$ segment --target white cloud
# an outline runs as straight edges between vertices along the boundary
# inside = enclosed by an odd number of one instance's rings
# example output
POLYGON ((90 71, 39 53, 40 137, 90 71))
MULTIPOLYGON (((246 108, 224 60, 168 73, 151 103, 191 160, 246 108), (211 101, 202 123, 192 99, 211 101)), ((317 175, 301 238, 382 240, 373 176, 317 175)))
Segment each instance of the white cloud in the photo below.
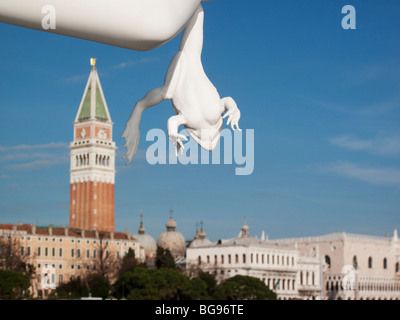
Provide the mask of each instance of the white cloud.
POLYGON ((83 82, 83 81, 88 79, 88 74, 79 74, 74 76, 66 77, 61 79, 60 82, 68 84, 71 84, 83 82))
POLYGON ((39 169, 66 163, 69 161, 68 150, 68 143, 47 143, 49 144, 26 145, 4 146, 0 146, 0 162, 5 162, 4 168, 10 170, 30 170, 39 169), (46 150, 46 152, 39 152, 42 150, 46 150))
POLYGON ((400 135, 384 136, 379 136, 369 139, 361 139, 354 136, 350 134, 345 134, 343 135, 337 136, 330 139, 329 140, 331 144, 350 150, 357 151, 365 151, 376 154, 385 155, 395 155, 400 154, 400 135))
POLYGON ((68 156, 63 157, 63 156, 55 158, 54 157, 50 159, 41 159, 33 161, 17 164, 11 165, 8 167, 14 170, 33 170, 37 169, 46 168, 55 165, 67 163, 70 160, 68 156))
POLYGON ((129 60, 118 64, 113 66, 112 69, 123 69, 140 65, 149 63, 154 61, 157 59, 150 57, 145 57, 147 58, 143 58, 136 60, 129 60))
POLYGON ((69 143, 65 143, 61 142, 63 143, 53 143, 43 144, 31 145, 27 145, 21 144, 23 145, 7 146, 0 146, 0 152, 20 151, 31 150, 45 149, 64 148, 68 148, 69 143))
POLYGON ((400 185, 400 170, 396 168, 378 168, 362 167, 355 164, 350 163, 346 162, 339 162, 326 166, 324 169, 327 171, 336 173, 345 176, 373 184, 384 185, 400 185))
POLYGON ((350 135, 346 134, 347 135, 343 135, 331 138, 330 141, 332 144, 352 150, 363 150, 367 149, 371 147, 371 141, 367 140, 363 140, 355 138, 350 135))

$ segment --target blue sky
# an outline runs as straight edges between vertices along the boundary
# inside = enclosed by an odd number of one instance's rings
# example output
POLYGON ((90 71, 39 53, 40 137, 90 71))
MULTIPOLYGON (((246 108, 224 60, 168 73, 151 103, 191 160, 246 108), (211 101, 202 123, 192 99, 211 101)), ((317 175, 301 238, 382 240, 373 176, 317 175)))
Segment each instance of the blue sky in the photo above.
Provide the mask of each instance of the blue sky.
POLYGON ((204 69, 222 97, 232 95, 241 111, 240 128, 255 131, 255 171, 249 176, 235 176, 235 165, 149 165, 144 155, 152 142, 145 140, 145 133, 154 127, 166 130, 166 121, 173 113, 170 100, 145 111, 141 125, 141 138, 138 154, 129 166, 125 166, 122 133, 133 106, 149 90, 162 85, 166 70, 179 45, 181 35, 159 48, 145 52, 137 52, 87 41, 1 24, 0 77, 0 223, 69 224, 69 143, 73 138, 73 124, 90 70, 89 59, 96 56, 99 75, 114 125, 114 140, 118 146, 116 165, 116 230, 136 233, 139 223, 139 210, 143 209, 146 231, 156 238, 164 230, 171 206, 179 229, 188 240, 193 237, 198 222, 202 219, 208 237, 212 240, 237 236, 245 216, 252 235, 260 235, 263 230, 272 238, 318 235, 338 231, 378 235, 392 235, 394 228, 400 228, 400 57, 400 4, 397 0, 329 1, 306 0, 256 1, 213 0, 204 4, 205 15, 203 61, 204 69), (348 3, 356 8, 357 30, 343 30, 341 8, 348 3))

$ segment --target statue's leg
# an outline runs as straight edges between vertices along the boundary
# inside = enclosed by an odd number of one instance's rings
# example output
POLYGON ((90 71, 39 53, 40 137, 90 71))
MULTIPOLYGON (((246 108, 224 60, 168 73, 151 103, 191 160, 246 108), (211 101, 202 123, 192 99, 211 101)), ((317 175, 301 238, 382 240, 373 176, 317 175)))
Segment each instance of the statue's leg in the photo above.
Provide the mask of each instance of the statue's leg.
POLYGON ((235 126, 240 132, 241 130, 238 125, 241 114, 234 100, 230 97, 226 97, 221 99, 221 103, 224 108, 227 112, 223 115, 223 119, 227 117, 228 117, 227 124, 227 125, 231 124, 232 131, 233 130, 235 130, 235 126))
POLYGON ((186 121, 183 115, 179 114, 169 118, 167 124, 167 128, 169 140, 172 142, 175 147, 175 155, 178 156, 178 152, 179 148, 181 150, 181 154, 183 154, 184 145, 183 144, 181 140, 188 141, 187 137, 178 133, 178 129, 180 125, 182 125, 186 124, 186 121))
POLYGON ((148 108, 156 105, 165 100, 165 90, 164 86, 152 90, 147 93, 141 100, 137 102, 129 118, 122 136, 125 140, 124 148, 126 146, 127 151, 123 158, 128 158, 127 164, 130 163, 137 150, 138 145, 139 141, 140 135, 139 127, 143 111, 148 108))

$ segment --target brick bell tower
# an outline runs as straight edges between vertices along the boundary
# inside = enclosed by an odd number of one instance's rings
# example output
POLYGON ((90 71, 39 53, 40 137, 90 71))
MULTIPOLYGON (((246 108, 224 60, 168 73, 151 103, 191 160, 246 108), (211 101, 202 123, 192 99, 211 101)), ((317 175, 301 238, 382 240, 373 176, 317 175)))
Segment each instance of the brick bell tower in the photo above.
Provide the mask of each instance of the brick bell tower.
POLYGON ((113 232, 115 224, 114 220, 114 194, 115 172, 115 154, 116 146, 112 139, 112 122, 95 65, 96 60, 92 58, 90 61, 92 66, 88 81, 74 122, 74 140, 70 144, 70 220, 69 227, 87 230, 108 231, 113 232))

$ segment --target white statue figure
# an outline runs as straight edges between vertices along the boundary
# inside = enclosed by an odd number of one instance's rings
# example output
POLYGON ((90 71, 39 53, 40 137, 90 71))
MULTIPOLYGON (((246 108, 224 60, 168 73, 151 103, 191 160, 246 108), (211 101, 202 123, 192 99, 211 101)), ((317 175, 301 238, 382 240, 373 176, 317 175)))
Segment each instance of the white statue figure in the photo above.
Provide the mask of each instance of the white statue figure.
POLYGON ((153 106, 167 99, 171 99, 175 115, 168 119, 167 128, 170 141, 174 144, 177 156, 179 148, 182 153, 184 148, 182 140, 188 140, 184 135, 178 134, 178 126, 183 125, 192 138, 203 148, 209 151, 214 149, 219 140, 224 118, 228 117, 227 125, 231 125, 232 130, 240 129, 238 124, 240 117, 240 112, 232 97, 226 97, 221 99, 216 89, 205 74, 201 61, 201 56, 203 40, 203 29, 204 13, 201 3, 185 28, 182 37, 179 50, 171 62, 166 74, 163 86, 149 91, 135 106, 126 125, 123 135, 126 141, 125 145, 127 152, 123 158, 128 158, 128 165, 136 153, 139 141, 139 127, 142 113, 145 109, 153 106))
POLYGON ((0 0, 0 21, 19 26, 103 43, 124 48, 141 51, 150 50, 160 46, 178 35, 196 10, 202 0, 0 0))

